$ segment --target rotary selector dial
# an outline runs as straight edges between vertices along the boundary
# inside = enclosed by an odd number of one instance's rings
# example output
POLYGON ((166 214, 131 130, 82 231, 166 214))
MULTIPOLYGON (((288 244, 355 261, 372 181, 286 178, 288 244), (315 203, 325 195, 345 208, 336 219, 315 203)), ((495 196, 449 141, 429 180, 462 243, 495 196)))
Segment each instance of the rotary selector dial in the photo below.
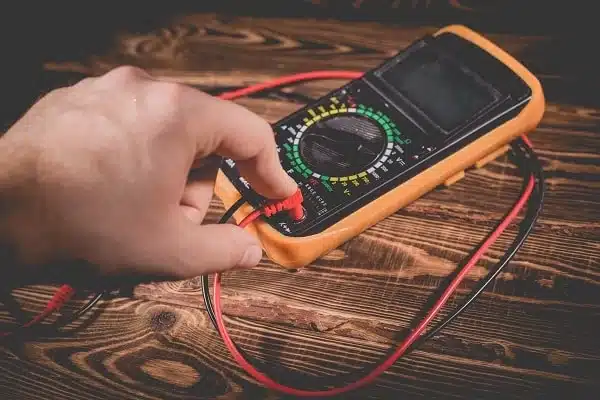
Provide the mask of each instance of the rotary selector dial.
POLYGON ((392 160, 394 154, 402 151, 400 145, 409 144, 411 140, 404 137, 390 118, 380 111, 362 104, 342 104, 336 98, 332 98, 330 104, 313 109, 309 109, 303 123, 294 127, 284 126, 289 135, 283 147, 289 168, 288 173, 296 172, 305 178, 314 178, 324 185, 329 191, 333 191, 335 186, 341 183, 350 183, 354 186, 369 184, 372 179, 379 179, 378 171, 386 173, 388 164, 394 161, 403 162, 397 157, 392 160))

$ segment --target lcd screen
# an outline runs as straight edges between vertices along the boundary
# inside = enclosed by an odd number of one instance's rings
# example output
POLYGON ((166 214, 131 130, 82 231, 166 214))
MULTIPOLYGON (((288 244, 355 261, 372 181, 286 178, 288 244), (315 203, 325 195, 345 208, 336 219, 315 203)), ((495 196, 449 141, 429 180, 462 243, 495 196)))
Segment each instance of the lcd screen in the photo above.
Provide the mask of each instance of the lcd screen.
POLYGON ((446 134, 463 125, 480 111, 496 101, 499 95, 494 89, 452 61, 442 57, 426 48, 412 54, 398 63, 383 71, 380 76, 388 84, 398 91, 436 125, 440 127, 446 134))

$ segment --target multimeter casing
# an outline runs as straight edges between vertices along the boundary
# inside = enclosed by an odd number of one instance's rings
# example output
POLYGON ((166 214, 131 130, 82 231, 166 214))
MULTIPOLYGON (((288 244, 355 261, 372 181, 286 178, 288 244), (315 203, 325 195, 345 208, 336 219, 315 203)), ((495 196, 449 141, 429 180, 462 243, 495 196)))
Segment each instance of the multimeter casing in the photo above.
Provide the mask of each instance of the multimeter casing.
MULTIPOLYGON (((536 128, 544 114, 545 102, 542 88, 535 76, 511 56, 485 38, 464 26, 452 25, 439 30, 428 38, 418 41, 371 71, 275 124, 276 137, 282 132, 278 150, 284 166, 303 191, 309 221, 296 223, 285 220, 285 216, 258 220, 246 228, 260 240, 267 257, 284 268, 299 268, 307 265, 442 184, 454 182, 469 168, 500 155, 514 139, 536 128), (343 176, 325 162, 316 167, 310 163, 319 157, 303 159, 302 136, 307 140, 310 126, 334 114, 353 117, 358 125, 347 129, 363 129, 366 133, 380 129, 383 140, 371 140, 373 147, 365 153, 379 155, 361 170, 348 166, 348 176, 343 176), (465 84, 462 98, 446 103, 442 87, 431 86, 441 73, 448 75, 444 84, 455 85, 453 96, 465 84), (446 57, 455 70, 440 71, 436 57, 446 57), (355 104, 348 92, 370 98, 369 105, 355 104), (402 68, 421 73, 402 79, 402 68), (350 96, 341 105, 340 94, 350 96), (473 81, 468 92, 467 78, 473 81), (370 106, 374 103, 380 104, 379 110, 370 106), (429 97, 422 95, 429 88, 429 97), (453 110, 460 103, 460 112, 453 110)), ((238 222, 260 205, 262 200, 237 173, 234 162, 227 160, 219 171, 214 191, 228 209, 242 196, 249 201, 234 214, 234 219, 238 222)), ((323 137, 311 135, 316 147, 323 137)), ((358 160, 361 152, 351 158, 358 160)))

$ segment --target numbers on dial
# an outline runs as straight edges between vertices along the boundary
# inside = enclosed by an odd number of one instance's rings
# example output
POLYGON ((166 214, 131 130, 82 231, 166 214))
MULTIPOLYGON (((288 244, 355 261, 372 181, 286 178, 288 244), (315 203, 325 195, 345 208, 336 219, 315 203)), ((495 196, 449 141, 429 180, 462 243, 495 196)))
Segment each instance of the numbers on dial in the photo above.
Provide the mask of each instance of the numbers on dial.
POLYGON ((356 105, 346 106, 335 99, 327 106, 321 106, 307 111, 308 116, 303 119, 303 123, 293 127, 283 127, 291 134, 284 143, 285 156, 291 167, 287 171, 294 171, 305 179, 311 178, 319 180, 328 191, 334 191, 334 187, 339 184, 343 187, 345 195, 350 195, 350 188, 371 183, 379 178, 377 171, 387 171, 386 165, 393 164, 402 145, 409 144, 410 140, 404 137, 388 116, 365 105, 356 105))

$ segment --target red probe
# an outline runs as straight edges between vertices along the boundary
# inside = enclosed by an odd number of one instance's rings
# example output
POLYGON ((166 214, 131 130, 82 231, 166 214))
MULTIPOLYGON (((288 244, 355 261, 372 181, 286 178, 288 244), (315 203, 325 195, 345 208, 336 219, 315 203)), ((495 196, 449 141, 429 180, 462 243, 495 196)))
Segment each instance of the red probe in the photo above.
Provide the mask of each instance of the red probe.
POLYGON ((22 329, 32 328, 31 327, 40 323, 50 316, 53 313, 61 309, 63 305, 73 297, 75 290, 70 285, 64 284, 57 290, 42 312, 26 323, 11 331, 0 332, 0 338, 10 336, 22 329))
POLYGON ((302 192, 298 189, 293 195, 286 199, 268 204, 260 209, 254 211, 245 217, 239 224, 240 227, 245 227, 262 215, 269 217, 283 211, 287 211, 290 218, 294 221, 301 221, 304 217, 304 209, 302 205, 303 199, 302 192))

